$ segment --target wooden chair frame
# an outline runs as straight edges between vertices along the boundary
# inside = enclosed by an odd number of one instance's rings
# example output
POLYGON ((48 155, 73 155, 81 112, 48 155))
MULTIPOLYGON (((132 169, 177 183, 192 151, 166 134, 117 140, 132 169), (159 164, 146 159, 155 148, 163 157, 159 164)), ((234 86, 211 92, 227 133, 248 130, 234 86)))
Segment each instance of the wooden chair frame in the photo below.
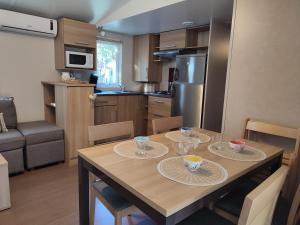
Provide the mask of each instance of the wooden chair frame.
POLYGON ((288 218, 287 225, 296 225, 300 223, 300 186, 299 184, 291 206, 288 218))
POLYGON ((153 134, 157 134, 169 131, 175 129, 177 129, 183 126, 183 120, 182 116, 178 116, 174 117, 167 117, 163 118, 155 119, 152 120, 153 130, 153 134))
MULTIPOLYGON (((133 121, 126 121, 122 122, 93 126, 89 126, 88 128, 89 142, 92 147, 96 141, 108 140, 125 137, 130 138, 134 138, 134 128, 133 121)), ((107 202, 105 198, 92 187, 92 183, 96 180, 95 176, 91 174, 90 177, 90 225, 94 225, 96 198, 98 198, 102 203, 110 212, 115 218, 115 225, 122 225, 122 218, 131 214, 133 212, 138 210, 135 206, 131 206, 123 210, 119 211, 114 208, 107 202)))
MULTIPOLYGON (((249 140, 251 132, 255 132, 282 137, 291 139, 295 139, 298 144, 300 138, 300 128, 292 128, 284 126, 269 123, 262 121, 257 120, 248 118, 246 121, 245 126, 244 133, 243 137, 249 140)), ((297 156, 299 148, 297 143, 296 145, 293 152, 292 153, 284 152, 283 160, 283 164, 289 166, 293 155, 297 156)))
POLYGON ((279 194, 286 178, 288 171, 288 166, 281 166, 277 171, 272 174, 269 178, 262 183, 255 189, 246 196, 238 223, 238 225, 271 225, 274 212, 279 194))

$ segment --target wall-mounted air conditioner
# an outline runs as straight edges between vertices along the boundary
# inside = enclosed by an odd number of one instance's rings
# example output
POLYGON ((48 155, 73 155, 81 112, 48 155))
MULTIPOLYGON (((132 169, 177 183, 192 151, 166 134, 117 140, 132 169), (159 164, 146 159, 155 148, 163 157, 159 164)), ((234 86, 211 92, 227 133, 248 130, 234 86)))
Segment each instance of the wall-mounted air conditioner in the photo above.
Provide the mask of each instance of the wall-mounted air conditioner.
POLYGON ((5 10, 0 9, 0 31, 7 31, 23 33, 42 36, 51 37, 55 37, 57 34, 57 21, 52 19, 45 18, 29 15, 11 11, 5 10))

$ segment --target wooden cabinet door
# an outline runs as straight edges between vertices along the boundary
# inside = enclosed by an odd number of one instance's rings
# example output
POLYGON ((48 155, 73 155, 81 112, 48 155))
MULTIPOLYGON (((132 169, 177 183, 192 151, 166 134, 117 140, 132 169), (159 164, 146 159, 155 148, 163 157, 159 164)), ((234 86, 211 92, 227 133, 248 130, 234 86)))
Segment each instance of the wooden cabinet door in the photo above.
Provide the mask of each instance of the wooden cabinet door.
POLYGON ((153 119, 157 119, 165 117, 170 117, 171 115, 171 100, 170 98, 166 98, 160 97, 149 96, 148 101, 148 116, 147 133, 148 135, 152 135, 153 134, 152 121, 153 119))
POLYGON ((117 106, 96 106, 95 109, 95 125, 105 124, 118 122, 117 121, 117 106))
POLYGON ((89 95, 94 93, 94 87, 80 87, 72 86, 68 87, 64 85, 56 85, 55 88, 56 114, 56 124, 60 127, 64 128, 65 140, 65 153, 66 155, 65 160, 70 162, 70 160, 76 159, 78 154, 77 150, 80 149, 85 148, 89 146, 88 135, 88 126, 94 125, 94 103, 89 99, 89 95))
POLYGON ((160 34, 160 50, 165 50, 178 49, 185 48, 186 46, 186 29, 179 29, 181 30, 176 30, 172 31, 164 32, 160 34))
POLYGON ((96 37, 97 31, 96 26, 91 24, 85 23, 82 22, 64 18, 63 21, 63 33, 64 43, 68 45, 79 46, 89 48, 96 48, 96 37))
POLYGON ((143 82, 147 82, 148 80, 149 60, 149 49, 150 51, 149 44, 149 35, 140 35, 134 37, 134 77, 135 81, 143 82))
POLYGON ((118 101, 118 122, 127 121, 133 121, 134 123, 135 132, 135 136, 140 135, 145 135, 146 131, 146 120, 145 120, 147 113, 145 106, 146 106, 146 101, 147 101, 145 96, 119 96, 118 101))

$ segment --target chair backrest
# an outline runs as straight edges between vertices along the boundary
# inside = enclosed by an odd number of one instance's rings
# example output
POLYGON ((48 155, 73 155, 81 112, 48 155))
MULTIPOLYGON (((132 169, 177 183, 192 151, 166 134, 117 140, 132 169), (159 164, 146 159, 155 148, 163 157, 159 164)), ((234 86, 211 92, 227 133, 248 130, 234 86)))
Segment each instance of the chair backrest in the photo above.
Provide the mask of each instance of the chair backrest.
POLYGON ((162 133, 168 131, 179 128, 183 126, 183 120, 182 116, 178 116, 174 117, 167 117, 163 118, 155 119, 152 120, 153 129, 153 133, 156 134, 162 133))
POLYGON ((117 140, 133 138, 134 136, 134 130, 133 121, 127 121, 123 122, 114 123, 99 125, 93 126, 89 126, 88 129, 89 142, 91 146, 95 144, 95 142, 100 142, 106 140, 113 141, 117 140))
POLYGON ((279 195, 284 182, 287 175, 288 170, 288 166, 282 166, 267 179, 262 183, 255 189, 247 195, 244 201, 242 211, 239 220, 238 225, 271 225, 274 211, 277 201, 279 195))
POLYGON ((288 218, 287 225, 298 225, 300 222, 300 185, 298 185, 298 187, 292 203, 289 214, 288 218))
MULTIPOLYGON (((296 155, 298 154, 298 149, 299 149, 298 145, 300 137, 300 128, 294 128, 278 125, 265 122, 252 119, 247 119, 246 122, 244 134, 244 138, 246 139, 250 139, 251 132, 264 133, 262 134, 272 135, 280 137, 292 139, 296 140, 297 144, 296 144, 293 152, 292 153, 296 155)), ((291 155, 286 155, 285 153, 283 161, 283 164, 288 165, 289 165, 291 157, 291 155)))

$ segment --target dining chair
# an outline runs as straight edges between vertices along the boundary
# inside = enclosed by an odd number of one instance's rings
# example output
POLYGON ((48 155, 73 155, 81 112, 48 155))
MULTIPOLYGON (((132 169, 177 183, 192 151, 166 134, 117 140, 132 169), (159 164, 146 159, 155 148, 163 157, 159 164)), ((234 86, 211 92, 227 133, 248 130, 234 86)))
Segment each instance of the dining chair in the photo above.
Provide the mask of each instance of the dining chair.
MULTIPOLYGON (((133 212, 137 210, 137 208, 126 200, 120 193, 116 191, 111 187, 103 181, 99 179, 92 175, 90 178, 91 182, 90 183, 90 217, 91 225, 94 225, 95 213, 96 198, 98 198, 102 203, 110 212, 115 218, 115 225, 122 225, 122 218, 129 215, 133 212)), ((88 133, 90 145, 92 145, 106 141, 110 141, 111 142, 119 140, 129 139, 134 137, 134 132, 133 121, 125 121, 127 122, 122 122, 91 126, 88 127, 88 133)))
MULTIPOLYGON (((247 119, 245 126, 244 139, 251 139, 251 132, 255 132, 273 135, 292 139, 296 139, 295 149, 292 154, 287 157, 288 154, 286 154, 285 158, 282 162, 283 165, 288 165, 290 169, 285 183, 283 187, 282 195, 277 203, 280 205, 287 205, 288 199, 292 198, 292 197, 295 192, 294 188, 295 184, 295 177, 297 177, 297 169, 294 164, 298 164, 295 159, 298 155, 299 147, 300 133, 300 129, 291 128, 278 125, 271 124, 264 122, 251 119, 247 119)), ((243 201, 246 195, 250 192, 260 183, 267 178, 271 174, 271 170, 265 170, 260 172, 257 176, 251 178, 216 202, 215 202, 213 207, 215 212, 233 222, 237 222, 239 216, 241 211, 243 201)), ((289 211, 283 210, 280 215, 279 221, 284 221, 283 211, 286 211, 286 217, 289 211)))
POLYGON ((152 120, 153 129, 153 133, 156 134, 157 134, 180 128, 181 127, 183 126, 183 120, 182 116, 178 116, 174 117, 167 117, 163 118, 155 119, 152 120))
POLYGON ((299 225, 300 223, 300 184, 299 184, 295 195, 291 206, 287 222, 287 225, 299 225))
MULTIPOLYGON (((293 128, 275 124, 273 124, 257 120, 248 118, 246 121, 244 133, 244 138, 250 140, 252 140, 251 136, 254 132, 263 134, 286 138, 295 140, 299 139, 299 132, 300 128, 293 128)), ((292 154, 297 155, 298 153, 298 148, 295 146, 294 150, 292 151, 285 150, 282 163, 285 165, 289 165, 292 154)))
MULTIPOLYGON (((273 215, 276 203, 288 171, 288 167, 283 165, 275 172, 268 178, 256 188, 246 196, 243 205, 242 210, 237 223, 239 225, 271 225, 273 215)), ((237 224, 230 221, 207 209, 203 209, 195 213, 190 217, 179 223, 179 225, 222 225, 230 225, 237 224)))

